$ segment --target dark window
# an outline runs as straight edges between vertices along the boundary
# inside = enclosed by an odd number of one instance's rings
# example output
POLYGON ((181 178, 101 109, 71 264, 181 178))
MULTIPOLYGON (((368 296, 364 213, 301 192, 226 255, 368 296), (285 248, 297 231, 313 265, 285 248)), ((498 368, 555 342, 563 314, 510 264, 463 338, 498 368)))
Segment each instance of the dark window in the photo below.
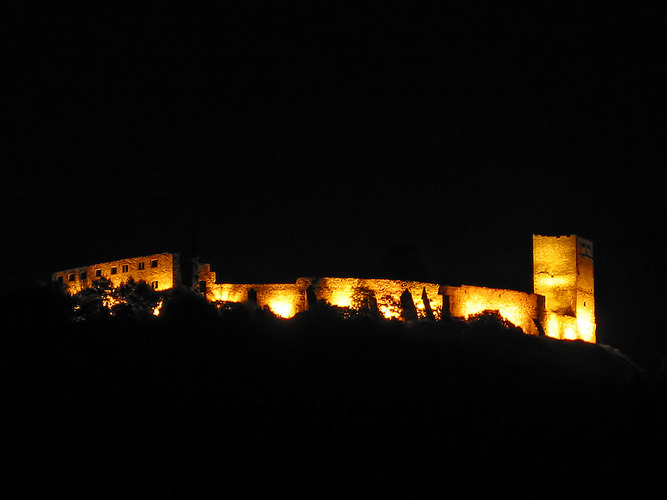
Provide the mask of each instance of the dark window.
POLYGON ((117 267, 115 266, 111 268, 111 274, 117 274, 117 267))
POLYGON ((62 284, 63 282, 63 277, 64 276, 60 275, 56 277, 56 281, 58 284, 62 284))
POLYGON ((101 269, 96 269, 95 272, 95 277, 101 277, 102 275, 101 269))
POLYGON ((151 285, 153 289, 157 289, 158 287, 158 281, 152 281, 151 285))
POLYGON ((139 270, 143 270, 145 268, 145 264, 144 262, 140 262, 138 265, 138 268, 139 270))
POLYGON ((122 272, 125 273, 129 271, 129 265, 123 265, 122 268, 122 272))
POLYGON ((158 267, 158 261, 157 259, 153 259, 152 261, 151 259, 151 267, 154 267, 152 268, 158 267))
POLYGON ((73 282, 71 281, 75 281, 75 273, 70 273, 68 276, 68 281, 73 282))
POLYGON ((82 281, 86 281, 87 279, 87 271, 81 271, 80 274, 80 278, 82 281))

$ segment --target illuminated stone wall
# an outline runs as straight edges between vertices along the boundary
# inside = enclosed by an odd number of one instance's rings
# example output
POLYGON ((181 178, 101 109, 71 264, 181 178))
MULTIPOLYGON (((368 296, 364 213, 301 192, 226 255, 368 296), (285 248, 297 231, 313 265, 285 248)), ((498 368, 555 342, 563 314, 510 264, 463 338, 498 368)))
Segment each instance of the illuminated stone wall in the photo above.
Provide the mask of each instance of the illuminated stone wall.
POLYGON ((448 316, 461 318, 466 320, 472 315, 489 310, 498 311, 501 316, 529 334, 538 335, 539 331, 534 321, 542 318, 543 300, 540 296, 517 291, 470 286, 453 287, 421 282, 384 279, 342 278, 331 277, 317 278, 300 278, 295 284, 216 284, 211 282, 212 275, 208 275, 206 295, 209 301, 220 302, 247 302, 250 288, 257 292, 257 303, 259 307, 266 307, 281 317, 288 318, 307 309, 306 290, 311 285, 317 299, 333 306, 357 310, 370 305, 372 299, 376 302, 379 311, 386 319, 400 319, 402 315, 400 297, 406 289, 410 292, 419 318, 426 318, 426 310, 422 297, 424 290, 436 320, 442 318, 443 294, 448 296, 449 311, 448 316))
POLYGON ((419 317, 426 317, 425 306, 422 300, 422 293, 425 288, 432 311, 437 320, 441 317, 442 299, 438 294, 439 286, 435 284, 418 282, 380 279, 340 278, 300 278, 293 284, 220 284, 214 283, 215 273, 203 271, 199 276, 206 284, 206 296, 209 301, 218 302, 244 302, 248 300, 248 291, 253 288, 257 293, 257 303, 259 307, 270 309, 279 316, 287 318, 307 309, 306 294, 308 287, 312 286, 316 298, 334 306, 358 310, 370 304, 371 295, 376 302, 380 313, 387 319, 400 318, 402 311, 399 298, 405 290, 409 290, 419 317))
MULTIPOLYGON (((221 299, 217 299, 213 292, 216 288, 217 285, 216 280, 216 273, 210 270, 210 264, 200 264, 197 271, 197 278, 199 285, 199 291, 204 294, 208 301, 212 301, 223 300, 221 299)), ((223 299, 225 300, 229 300, 233 302, 241 302, 245 300, 242 300, 223 299)))
POLYGON ((440 319, 442 311, 442 297, 438 295, 439 285, 422 282, 382 279, 340 278, 322 278, 312 282, 317 298, 331 305, 341 307, 350 307, 354 309, 358 309, 366 305, 370 296, 374 297, 380 312, 386 319, 400 318, 402 311, 400 300, 401 295, 406 289, 410 292, 418 314, 422 318, 426 316, 425 307, 422 297, 424 288, 430 305, 436 319, 440 319))
POLYGON ((207 287, 207 300, 214 302, 247 302, 250 289, 256 290, 257 305, 262 308, 267 308, 279 317, 289 318, 306 309, 305 291, 308 285, 298 282, 290 284, 215 284, 207 287))
POLYGON ((542 309, 543 301, 540 296, 512 290, 500 289, 463 285, 459 287, 441 286, 441 293, 449 297, 449 310, 451 316, 468 320, 470 316, 489 310, 498 311, 501 316, 528 334, 539 335, 539 331, 534 320, 542 320, 542 309))
POLYGON ((73 295, 90 286, 95 279, 106 278, 116 287, 128 282, 131 277, 135 282, 144 281, 158 291, 167 290, 173 288, 175 284, 180 283, 180 275, 179 271, 180 261, 179 254, 165 253, 159 253, 146 256, 129 258, 59 271, 52 274, 52 280, 62 282, 69 294, 73 295))
POLYGON ((533 235, 533 268, 534 292, 545 296, 546 301, 545 305, 548 310, 564 315, 574 315, 576 310, 576 290, 577 286, 576 261, 576 236, 552 237, 533 235))
POLYGON ((591 242, 575 235, 563 236, 551 236, 533 235, 533 270, 534 292, 544 296, 546 313, 543 325, 547 336, 560 339, 581 339, 590 342, 596 342, 593 260, 593 246, 591 242))
MULTIPOLYGON (((307 309, 307 289, 311 287, 317 299, 334 306, 356 310, 377 305, 379 312, 387 319, 402 318, 401 296, 406 290, 410 293, 419 318, 427 317, 426 308, 422 298, 424 292, 436 320, 443 317, 443 295, 448 308, 444 316, 467 319, 472 315, 488 310, 495 311, 528 334, 539 335, 538 322, 547 336, 560 339, 580 339, 595 343, 596 337, 592 242, 575 236, 545 236, 533 235, 534 294, 519 291, 471 286, 452 287, 422 282, 382 279, 346 278, 325 277, 321 278, 299 278, 295 283, 279 284, 239 284, 217 283, 217 277, 208 264, 195 263, 196 288, 211 302, 247 302, 251 288, 256 292, 257 306, 269 309, 280 317, 289 318, 307 309)), ((105 277, 117 287, 131 278, 138 282, 144 281, 158 290, 167 290, 181 284, 179 254, 163 253, 125 259, 60 271, 52 275, 53 281, 61 281, 71 295, 91 285, 96 278, 105 277)))

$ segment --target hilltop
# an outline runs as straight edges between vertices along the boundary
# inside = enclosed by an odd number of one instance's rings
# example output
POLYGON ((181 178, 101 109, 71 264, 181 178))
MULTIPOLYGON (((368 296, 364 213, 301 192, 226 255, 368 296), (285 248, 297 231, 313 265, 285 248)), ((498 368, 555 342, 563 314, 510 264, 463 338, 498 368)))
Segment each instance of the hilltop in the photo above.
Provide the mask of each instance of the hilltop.
POLYGON ((166 299, 159 318, 140 308, 121 308, 113 315, 98 312, 83 320, 75 320, 73 298, 46 288, 24 296, 7 296, 3 302, 0 359, 4 383, 4 439, 11 443, 2 483, 25 496, 112 498, 132 496, 197 497, 227 493, 235 497, 298 496, 329 498, 472 496, 502 492, 557 497, 576 491, 591 493, 648 492, 662 469, 652 456, 664 449, 664 376, 635 367, 623 354, 605 346, 529 336, 493 315, 481 315, 471 322, 387 321, 354 311, 322 306, 285 321, 264 310, 241 304, 221 311, 194 294, 175 292, 166 299))

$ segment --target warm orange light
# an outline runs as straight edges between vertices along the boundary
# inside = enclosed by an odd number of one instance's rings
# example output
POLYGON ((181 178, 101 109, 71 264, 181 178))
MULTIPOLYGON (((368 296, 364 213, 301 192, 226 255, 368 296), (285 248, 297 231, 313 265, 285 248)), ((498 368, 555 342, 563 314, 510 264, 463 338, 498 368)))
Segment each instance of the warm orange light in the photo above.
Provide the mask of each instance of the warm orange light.
POLYGON ((327 302, 331 305, 344 308, 351 307, 353 303, 354 291, 356 283, 356 280, 352 279, 333 279, 331 294, 327 298, 327 302))
POLYGON ((126 303, 126 301, 122 299, 110 296, 111 295, 104 295, 102 298, 102 305, 107 308, 110 309, 117 305, 124 304, 126 303))
POLYGON ((468 320, 470 316, 475 315, 490 310, 498 311, 499 315, 504 319, 517 326, 522 326, 525 322, 525 314, 522 314, 521 307, 509 303, 499 304, 498 302, 485 300, 482 298, 473 296, 466 301, 462 307, 463 314, 465 319, 468 320))
POLYGON ((522 323, 522 319, 519 313, 515 311, 511 305, 504 305, 497 308, 497 304, 493 304, 478 300, 471 300, 463 305, 463 316, 467 321, 471 316, 487 311, 497 311, 503 319, 505 319, 514 325, 519 325, 522 323))
POLYGON ((271 311, 276 315, 282 318, 288 319, 294 316, 296 312, 295 304, 285 298, 278 298, 273 300, 269 301, 268 306, 271 311))
POLYGON ((575 328, 569 325, 566 325, 563 332, 563 338, 567 340, 575 340, 577 337, 577 332, 575 328))
POLYGON ((431 308, 436 318, 440 318, 442 308, 438 285, 430 283, 383 279, 345 278, 321 278, 318 283, 317 298, 332 305, 340 307, 349 307, 357 309, 368 303, 368 296, 374 297, 380 313, 387 319, 400 319, 402 315, 402 309, 400 305, 401 294, 408 290, 412 297, 419 317, 422 318, 426 316, 424 304, 422 300, 422 293, 425 288, 431 308))
POLYGON ((545 331, 546 336, 549 337, 559 339, 560 337, 560 325, 559 318, 554 314, 550 314, 545 322, 543 327, 545 331))
POLYGON ((536 290, 550 290, 556 288, 560 288, 567 289, 576 286, 576 280, 574 276, 554 276, 544 273, 534 276, 534 286, 536 290))
POLYGON ((577 318, 578 333, 578 337, 588 342, 596 343, 596 324, 593 322, 585 318, 577 318))
POLYGON ((394 319, 401 319, 401 311, 400 307, 397 307, 394 301, 384 300, 382 301, 378 301, 378 309, 384 318, 389 320, 394 319))
POLYGON ((247 298, 249 286, 228 284, 220 284, 211 288, 212 299, 213 301, 232 302, 244 302, 247 298))
POLYGON ((147 256, 137 257, 96 264, 58 272, 53 275, 53 279, 61 279, 66 288, 67 293, 74 295, 89 287, 95 279, 105 278, 116 288, 132 280, 136 282, 144 281, 157 291, 167 290, 174 287, 175 254, 167 253, 160 253, 147 256))
POLYGON ((575 340, 578 339, 593 343, 596 341, 595 334, 595 323, 583 318, 576 318, 572 316, 561 315, 553 312, 547 312, 544 324, 545 333, 549 337, 557 339, 575 340))
POLYGON ((537 335, 539 332, 533 321, 538 318, 538 296, 512 290, 498 289, 463 285, 459 287, 444 287, 443 292, 448 296, 449 312, 453 317, 458 317, 467 320, 472 316, 487 311, 497 311, 502 318, 520 328, 526 333, 537 335))
POLYGON ((545 312, 543 324, 546 335, 553 338, 573 340, 579 339, 595 343, 596 339, 594 284, 592 243, 575 235, 563 236, 547 236, 533 235, 533 270, 534 292, 545 297, 545 312))

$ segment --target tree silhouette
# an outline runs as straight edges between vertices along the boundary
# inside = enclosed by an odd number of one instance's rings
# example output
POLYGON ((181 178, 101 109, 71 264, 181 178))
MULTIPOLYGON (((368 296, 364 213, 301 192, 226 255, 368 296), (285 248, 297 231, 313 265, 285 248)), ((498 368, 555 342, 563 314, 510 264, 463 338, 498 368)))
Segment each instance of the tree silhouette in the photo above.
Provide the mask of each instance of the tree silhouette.
POLYGON ((155 291, 144 281, 136 282, 132 279, 116 288, 111 281, 103 277, 94 281, 90 286, 74 296, 76 302, 75 311, 75 317, 79 320, 89 320, 100 319, 110 316, 118 316, 124 318, 146 319, 152 315, 159 301, 163 300, 162 295, 155 291))

